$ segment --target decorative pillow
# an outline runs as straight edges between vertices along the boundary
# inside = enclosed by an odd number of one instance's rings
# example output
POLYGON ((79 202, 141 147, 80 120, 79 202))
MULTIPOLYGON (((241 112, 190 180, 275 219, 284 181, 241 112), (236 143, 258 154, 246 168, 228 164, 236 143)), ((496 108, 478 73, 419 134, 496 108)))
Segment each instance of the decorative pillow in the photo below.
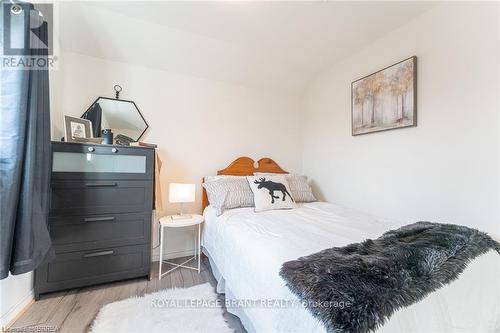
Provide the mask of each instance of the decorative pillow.
POLYGON ((295 201, 291 194, 291 192, 286 179, 284 175, 273 175, 264 177, 258 176, 247 176, 248 182, 253 193, 255 206, 255 212, 277 209, 288 209, 295 208, 295 201))
POLYGON ((245 207, 254 207, 254 198, 246 177, 242 176, 237 177, 233 176, 229 177, 219 177, 209 181, 205 181, 203 187, 207 190, 207 194, 210 205, 216 209, 217 216, 221 215, 224 211, 231 209, 245 207))
MULTIPOLYGON (((308 182, 307 176, 298 175, 290 174, 285 174, 285 177, 288 183, 293 197, 297 203, 304 202, 313 202, 317 201, 308 182)), ((254 173, 255 176, 259 176, 261 177, 278 175, 279 174, 267 173, 254 173)))
POLYGON ((205 176, 204 178, 204 182, 208 183, 209 182, 222 179, 246 179, 246 176, 225 175, 224 175, 212 175, 208 176, 205 176))

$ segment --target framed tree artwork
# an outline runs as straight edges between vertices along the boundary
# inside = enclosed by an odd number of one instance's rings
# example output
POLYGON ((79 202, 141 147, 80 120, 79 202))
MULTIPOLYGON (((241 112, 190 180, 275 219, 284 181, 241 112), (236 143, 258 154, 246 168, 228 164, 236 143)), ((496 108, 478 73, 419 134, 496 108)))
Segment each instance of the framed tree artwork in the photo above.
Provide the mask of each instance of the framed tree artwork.
POLYGON ((417 57, 413 56, 355 81, 351 85, 351 110, 352 136, 400 128, 416 126, 417 122, 416 112, 417 108, 417 57))

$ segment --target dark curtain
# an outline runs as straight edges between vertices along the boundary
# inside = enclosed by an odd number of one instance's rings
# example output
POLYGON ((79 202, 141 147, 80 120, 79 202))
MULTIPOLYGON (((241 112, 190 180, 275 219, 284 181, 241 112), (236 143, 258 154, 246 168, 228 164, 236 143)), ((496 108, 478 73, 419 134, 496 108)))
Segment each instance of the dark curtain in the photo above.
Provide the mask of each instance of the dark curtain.
MULTIPOLYGON (((1 76, 0 161, 0 196, 1 201, 0 212, 1 219, 0 240, 0 279, 6 278, 9 273, 20 274, 33 270, 46 260, 51 260, 54 256, 48 230, 49 189, 51 162, 50 135, 49 82, 47 69, 6 68, 2 67, 1 76)), ((37 40, 27 32, 33 17, 29 17, 32 4, 16 2, 23 10, 24 19, 15 18, 10 24, 2 23, 2 28, 7 30, 1 38, 8 34, 16 38, 31 38, 31 49, 28 48, 30 44, 25 42, 26 54, 36 46, 37 40)), ((48 37, 46 21, 40 30, 40 39, 46 41, 48 37)), ((2 0, 1 18, 5 19, 4 12, 10 8, 2 0)))

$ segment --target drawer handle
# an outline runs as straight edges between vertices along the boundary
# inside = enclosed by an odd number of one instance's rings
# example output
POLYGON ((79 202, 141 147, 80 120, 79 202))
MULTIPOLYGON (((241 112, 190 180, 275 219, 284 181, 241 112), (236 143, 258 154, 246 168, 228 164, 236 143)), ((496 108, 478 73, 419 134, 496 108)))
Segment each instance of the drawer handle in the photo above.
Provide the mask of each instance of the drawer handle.
POLYGON ((92 253, 87 254, 83 255, 84 258, 93 257, 103 256, 115 254, 114 253, 113 249, 108 251, 104 251, 92 253))
POLYGON ((115 217, 95 217, 91 218, 84 218, 84 222, 93 222, 110 221, 114 221, 115 219, 115 217))
POLYGON ((89 187, 112 187, 117 186, 117 185, 116 181, 115 183, 86 183, 86 186, 89 187))

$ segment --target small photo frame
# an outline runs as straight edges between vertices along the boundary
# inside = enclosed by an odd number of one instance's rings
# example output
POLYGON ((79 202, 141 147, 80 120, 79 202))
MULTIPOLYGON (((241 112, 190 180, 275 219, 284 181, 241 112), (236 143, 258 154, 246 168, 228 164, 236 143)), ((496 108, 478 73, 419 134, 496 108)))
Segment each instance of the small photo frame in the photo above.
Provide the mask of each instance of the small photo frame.
POLYGON ((78 118, 66 115, 64 115, 64 120, 65 142, 81 142, 82 139, 88 139, 93 137, 92 130, 92 123, 90 120, 78 118))

